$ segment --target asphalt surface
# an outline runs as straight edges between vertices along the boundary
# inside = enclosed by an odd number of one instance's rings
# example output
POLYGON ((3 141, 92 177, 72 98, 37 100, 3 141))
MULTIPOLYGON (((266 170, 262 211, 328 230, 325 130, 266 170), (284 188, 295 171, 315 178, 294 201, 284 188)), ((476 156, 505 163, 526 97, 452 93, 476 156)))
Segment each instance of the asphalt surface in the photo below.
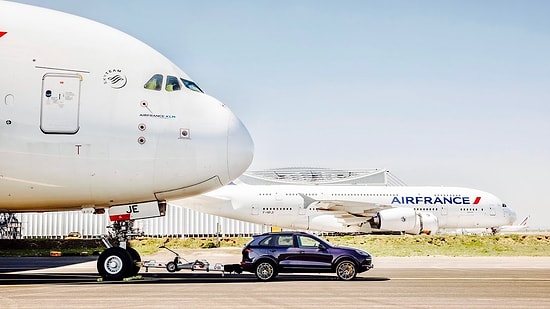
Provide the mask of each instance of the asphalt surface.
POLYGON ((0 257, 0 273, 3 273, 19 271, 36 270, 70 265, 97 260, 97 257, 83 257, 77 256, 79 257, 0 257))
MULTIPOLYGON (((169 274, 165 269, 151 269, 147 272, 141 271, 142 279, 117 282, 99 282, 95 267, 95 261, 83 261, 81 257, 75 257, 73 266, 51 257, 52 268, 41 268, 37 270, 13 271, 12 258, 0 258, 0 308, 89 308, 93 307, 128 308, 313 308, 325 307, 346 308, 426 308, 493 308, 497 307, 550 308, 550 258, 461 258, 439 257, 397 258, 375 258, 375 269, 360 274, 356 280, 348 282, 337 280, 334 274, 281 274, 273 282, 259 282, 250 274, 227 274, 184 271, 169 274)), ((238 251, 213 249, 185 253, 200 259, 210 256, 209 262, 233 263, 239 260, 238 251)), ((173 256, 164 254, 143 258, 167 262, 173 256)), ((21 265, 33 265, 32 258, 25 258, 21 265)), ((39 258, 41 267, 48 266, 44 258, 39 258)))

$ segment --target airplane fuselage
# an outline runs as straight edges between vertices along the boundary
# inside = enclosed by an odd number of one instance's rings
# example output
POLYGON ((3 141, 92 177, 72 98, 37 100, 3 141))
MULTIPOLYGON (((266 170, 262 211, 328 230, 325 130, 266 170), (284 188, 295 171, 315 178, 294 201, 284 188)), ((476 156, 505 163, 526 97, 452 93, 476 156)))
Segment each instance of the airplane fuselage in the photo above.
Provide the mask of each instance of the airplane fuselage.
POLYGON ((0 126, 0 211, 42 211, 88 207, 98 207, 186 197, 221 187, 244 171, 252 160, 252 142, 243 125, 224 104, 201 92, 186 88, 183 83, 192 81, 182 70, 149 46, 115 29, 86 19, 55 11, 12 3, 1 2, 0 8, 0 126), (147 82, 156 74, 160 83, 156 89, 147 88, 147 82), (170 81, 181 89, 173 89, 170 81))
POLYGON ((494 227, 509 224, 515 220, 515 214, 494 195, 479 190, 451 187, 386 187, 353 185, 349 186, 340 186, 266 185, 229 185, 222 188, 193 199, 180 205, 217 215, 258 223, 288 228, 340 232, 368 232, 373 229, 367 227, 368 220, 379 212, 395 208, 408 208, 420 213, 436 215, 438 228, 494 227), (319 203, 311 203, 312 199, 319 203))

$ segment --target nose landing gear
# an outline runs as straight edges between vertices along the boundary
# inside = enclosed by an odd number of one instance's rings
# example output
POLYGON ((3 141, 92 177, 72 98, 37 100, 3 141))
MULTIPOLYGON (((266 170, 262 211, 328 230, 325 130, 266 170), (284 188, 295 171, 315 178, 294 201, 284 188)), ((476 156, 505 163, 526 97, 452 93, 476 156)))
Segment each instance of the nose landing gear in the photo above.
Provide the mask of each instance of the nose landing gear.
POLYGON ((128 246, 128 242, 129 238, 136 235, 133 231, 133 226, 134 220, 115 221, 110 228, 112 230, 109 234, 109 238, 101 238, 107 249, 100 254, 97 263, 97 268, 98 272, 103 279, 107 281, 116 281, 131 277, 136 276, 141 267, 141 258, 138 252, 134 249, 128 246), (111 242, 119 244, 115 247, 111 242))

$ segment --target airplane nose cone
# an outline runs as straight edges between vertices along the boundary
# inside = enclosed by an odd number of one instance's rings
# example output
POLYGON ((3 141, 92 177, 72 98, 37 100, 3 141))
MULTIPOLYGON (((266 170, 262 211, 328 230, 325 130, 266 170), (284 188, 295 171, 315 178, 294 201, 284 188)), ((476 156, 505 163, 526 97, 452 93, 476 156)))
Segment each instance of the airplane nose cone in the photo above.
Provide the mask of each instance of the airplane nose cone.
POLYGON ((239 177, 249 167, 252 162, 254 151, 254 146, 253 141, 248 131, 241 121, 236 117, 234 116, 230 118, 228 125, 228 135, 227 156, 228 174, 231 181, 239 177))

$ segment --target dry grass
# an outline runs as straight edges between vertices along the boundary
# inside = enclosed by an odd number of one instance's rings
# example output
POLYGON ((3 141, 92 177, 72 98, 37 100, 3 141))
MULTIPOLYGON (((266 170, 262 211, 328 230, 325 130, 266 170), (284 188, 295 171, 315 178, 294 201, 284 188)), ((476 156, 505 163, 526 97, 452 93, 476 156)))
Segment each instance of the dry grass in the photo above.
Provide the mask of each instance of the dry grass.
MULTIPOLYGON (((336 245, 353 247, 362 249, 376 256, 550 256, 550 235, 496 235, 492 236, 440 235, 430 236, 420 235, 416 236, 406 235, 361 235, 359 236, 328 236, 324 238, 336 245)), ((104 249, 98 241, 89 240, 84 241, 33 239, 26 239, 22 240, 4 240, 0 242, 0 256, 47 256, 51 250, 61 251, 65 255, 79 254, 83 252, 93 253, 104 249)), ((190 248, 195 249, 216 247, 218 241, 214 238, 146 238, 131 241, 131 245, 143 255, 148 255, 158 252, 160 246, 164 245, 171 249, 190 248)), ((251 238, 221 238, 220 247, 243 247, 251 238)))
POLYGON ((413 236, 409 235, 398 236, 396 235, 369 235, 357 237, 350 236, 336 237, 328 237, 333 243, 338 245, 355 247, 363 249, 371 253, 376 256, 432 256, 436 255, 449 256, 550 256, 550 236, 538 235, 505 235, 483 236, 459 235, 461 236, 443 235, 428 236, 422 235, 413 236))

